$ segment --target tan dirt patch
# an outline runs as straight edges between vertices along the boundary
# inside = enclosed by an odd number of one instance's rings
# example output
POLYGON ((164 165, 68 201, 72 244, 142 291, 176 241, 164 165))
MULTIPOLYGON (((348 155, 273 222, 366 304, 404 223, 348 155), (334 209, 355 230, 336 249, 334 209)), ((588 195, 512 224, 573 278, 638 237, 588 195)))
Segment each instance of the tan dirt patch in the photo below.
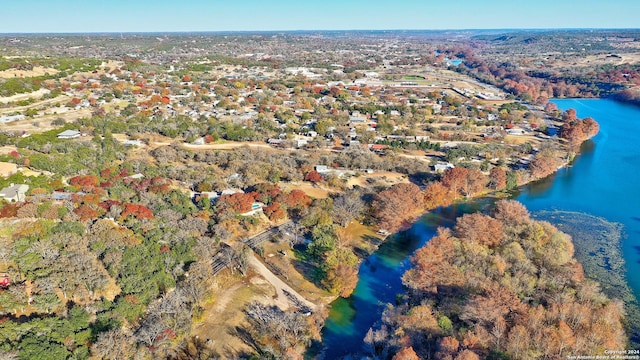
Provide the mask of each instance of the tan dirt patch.
POLYGON ((11 69, 0 71, 0 78, 22 78, 43 76, 47 74, 54 75, 60 72, 56 69, 37 66, 31 70, 27 70, 11 69))
POLYGON ((0 162, 0 176, 5 177, 11 176, 17 172, 17 165, 12 163, 4 162, 0 162))

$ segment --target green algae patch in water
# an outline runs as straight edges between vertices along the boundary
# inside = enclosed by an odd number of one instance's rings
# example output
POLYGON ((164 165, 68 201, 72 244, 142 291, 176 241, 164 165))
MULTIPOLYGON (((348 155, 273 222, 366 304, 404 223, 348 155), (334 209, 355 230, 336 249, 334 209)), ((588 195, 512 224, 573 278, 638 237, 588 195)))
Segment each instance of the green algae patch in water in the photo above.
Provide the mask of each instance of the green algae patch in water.
POLYGON ((331 308, 328 321, 326 325, 336 329, 340 333, 344 335, 352 335, 353 331, 353 328, 348 326, 352 321, 355 316, 356 312, 352 305, 350 304, 349 299, 339 298, 331 304, 331 308))
POLYGON ((625 261, 623 257, 621 242, 624 234, 622 224, 610 222, 603 218, 580 212, 560 211, 540 211, 533 214, 534 219, 547 221, 553 224, 560 230, 571 236, 575 251, 575 257, 582 265, 586 277, 598 282, 602 290, 609 298, 622 300, 625 305, 625 310, 627 314, 626 321, 629 327, 628 335, 631 339, 631 348, 640 348, 640 306, 625 276, 625 261))

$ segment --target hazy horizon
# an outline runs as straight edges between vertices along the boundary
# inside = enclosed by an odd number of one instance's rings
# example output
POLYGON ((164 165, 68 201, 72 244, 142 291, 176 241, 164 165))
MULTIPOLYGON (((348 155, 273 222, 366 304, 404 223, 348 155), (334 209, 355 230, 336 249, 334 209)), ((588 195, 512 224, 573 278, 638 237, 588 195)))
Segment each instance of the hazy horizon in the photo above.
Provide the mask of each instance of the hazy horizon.
POLYGON ((331 33, 370 32, 374 33, 379 32, 391 33, 398 32, 413 32, 418 33, 422 32, 445 33, 449 32, 456 33, 470 32, 485 33, 525 32, 584 31, 640 31, 640 27, 632 28, 595 28, 504 28, 482 29, 323 29, 289 30, 216 30, 190 31, 186 30, 180 31, 116 31, 56 32, 0 32, 0 36, 63 35, 73 36, 90 35, 94 35, 98 36, 103 35, 155 35, 164 34, 179 35, 202 34, 258 34, 263 33, 267 34, 272 33, 331 33))

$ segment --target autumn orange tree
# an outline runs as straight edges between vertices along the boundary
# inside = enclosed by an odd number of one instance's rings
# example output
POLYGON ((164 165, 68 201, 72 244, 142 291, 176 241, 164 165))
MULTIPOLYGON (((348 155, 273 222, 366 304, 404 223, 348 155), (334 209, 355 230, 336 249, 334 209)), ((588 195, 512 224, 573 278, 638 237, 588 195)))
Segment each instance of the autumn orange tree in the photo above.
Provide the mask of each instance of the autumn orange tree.
POLYGON ((257 193, 253 192, 249 193, 237 193, 229 195, 222 195, 216 203, 216 208, 221 209, 230 209, 237 213, 244 213, 250 211, 252 207, 252 205, 255 201, 257 193))
POLYGON ((80 190, 86 192, 90 192, 94 188, 99 185, 99 180, 97 176, 91 175, 83 175, 81 176, 76 176, 69 179, 69 184, 76 187, 80 190))
POLYGON ((589 117, 582 120, 574 119, 566 121, 562 126, 559 133, 561 137, 568 140, 570 147, 576 148, 584 141, 596 135, 599 131, 599 124, 592 118, 589 117))
POLYGON ((256 185, 252 188, 257 194, 255 199, 266 204, 270 204, 283 194, 283 192, 277 184, 265 183, 261 183, 256 185))
POLYGON ((304 180, 307 181, 315 183, 320 182, 324 179, 323 178, 321 174, 314 170, 312 170, 305 175, 304 180))
POLYGON ((435 182, 426 187, 424 194, 424 199, 425 205, 427 209, 432 209, 450 204, 453 199, 452 193, 449 188, 445 186, 440 182, 435 182))
POLYGON ((272 221, 275 221, 286 218, 286 213, 285 208, 282 204, 276 201, 268 205, 263 208, 263 210, 266 216, 272 221))
POLYGON ((387 310, 384 317, 387 330, 378 332, 373 338, 386 338, 386 346, 399 352, 411 347, 419 358, 536 358, 563 359, 569 354, 586 352, 596 354, 607 348, 624 348, 627 340, 622 322, 623 311, 621 302, 608 299, 594 282, 586 279, 580 265, 573 257, 573 245, 570 238, 548 223, 533 220, 524 206, 514 201, 497 202, 494 217, 477 213, 460 217, 453 229, 439 229, 438 234, 416 253, 412 260, 414 266, 404 274, 403 282, 408 289, 408 301, 398 307, 387 310))
POLYGON ((124 208, 121 214, 121 216, 125 218, 130 215, 140 220, 147 219, 151 219, 154 217, 153 213, 150 209, 143 205, 139 204, 133 204, 129 203, 124 205, 124 208))
POLYGON ((444 173, 441 179, 443 185, 450 189, 454 197, 458 197, 461 193, 463 185, 466 181, 469 169, 461 167, 454 167, 456 168, 447 169, 444 173))
POLYGON ((476 169, 468 169, 464 178, 461 185, 461 189, 466 198, 473 196, 485 189, 487 183, 487 179, 485 175, 480 171, 476 169))
POLYGON ((558 161, 555 156, 554 152, 551 150, 545 150, 537 154, 535 158, 530 164, 530 170, 533 177, 537 179, 546 177, 550 175, 555 172, 558 166, 558 161))
POLYGON ((312 200, 307 194, 300 190, 296 189, 286 194, 277 195, 277 199, 287 206, 287 209, 291 212, 299 212, 304 209, 310 206, 312 202, 312 200))
POLYGON ((500 191, 505 189, 506 187, 507 174, 505 170, 500 167, 494 167, 490 170, 489 181, 489 188, 500 191))
POLYGON ((387 189, 382 191, 375 195, 372 206, 378 220, 381 228, 392 231, 398 230, 404 222, 417 215, 418 212, 424 209, 423 195, 420 189, 417 185, 409 183, 400 183, 394 185, 387 189))

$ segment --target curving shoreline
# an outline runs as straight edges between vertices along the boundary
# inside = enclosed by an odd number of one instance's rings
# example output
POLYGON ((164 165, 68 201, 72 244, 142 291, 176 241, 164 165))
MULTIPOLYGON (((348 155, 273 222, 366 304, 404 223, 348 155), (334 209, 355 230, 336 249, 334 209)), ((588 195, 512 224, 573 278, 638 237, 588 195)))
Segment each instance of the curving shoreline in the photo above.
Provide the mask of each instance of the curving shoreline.
MULTIPOLYGON (((456 200, 435 208, 426 211, 412 219, 411 224, 414 226, 418 225, 421 219, 433 214, 440 209, 453 206, 458 207, 464 207, 483 202, 480 200, 492 198, 496 199, 513 197, 514 193, 510 191, 492 191, 490 192, 484 192, 468 198, 456 200)), ((519 191, 524 187, 545 179, 572 165, 573 162, 579 157, 579 153, 573 158, 569 159, 569 151, 565 148, 563 148, 563 155, 559 158, 563 161, 555 168, 553 172, 543 177, 537 178, 530 178, 523 182, 518 184, 517 192, 519 191)), ((376 251, 366 259, 362 259, 363 263, 367 262, 371 256, 377 256, 377 252, 380 248, 379 246, 376 251)), ((397 232, 392 236, 400 236, 397 232)), ((361 276, 359 273, 359 281, 362 281, 361 276)), ((341 299, 339 301, 343 302, 348 300, 341 299)), ((358 296, 358 294, 355 294, 351 297, 358 296)), ((357 313, 352 316, 357 316, 357 313)), ((324 334, 323 336, 323 343, 324 341, 324 334)))

